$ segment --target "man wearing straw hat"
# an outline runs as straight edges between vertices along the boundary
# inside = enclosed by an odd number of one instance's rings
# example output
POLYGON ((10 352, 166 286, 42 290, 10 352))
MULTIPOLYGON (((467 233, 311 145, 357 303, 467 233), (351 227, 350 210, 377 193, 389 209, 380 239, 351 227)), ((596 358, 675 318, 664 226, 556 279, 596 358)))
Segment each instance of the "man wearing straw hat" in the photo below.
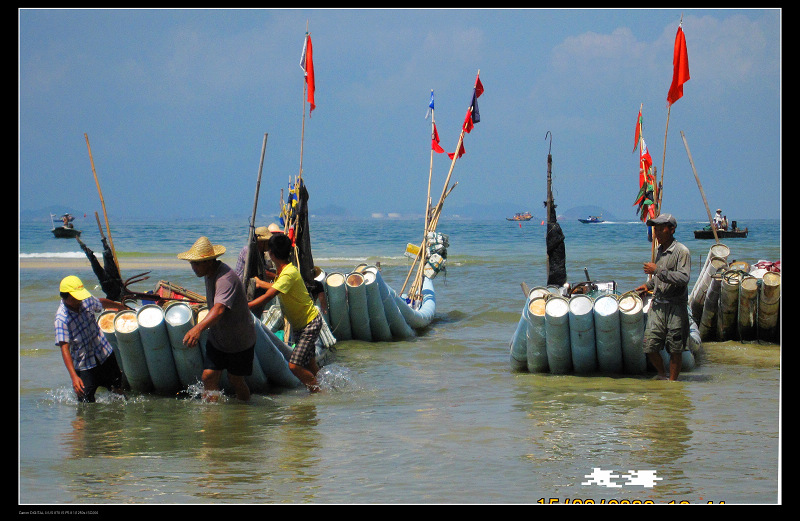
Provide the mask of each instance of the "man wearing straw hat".
POLYGON ((244 287, 241 281, 230 267, 218 259, 226 250, 224 246, 212 244, 208 237, 200 237, 188 251, 178 254, 178 258, 189 261, 196 276, 205 278, 206 296, 209 311, 205 318, 188 332, 183 339, 184 344, 191 347, 197 345, 203 331, 208 330, 202 378, 206 399, 213 400, 212 393, 220 390, 220 380, 223 370, 227 370, 229 379, 234 388, 237 398, 243 401, 249 400, 250 392, 244 377, 251 375, 254 357, 255 335, 253 317, 248 308, 244 287))
POLYGON ((644 336, 644 350, 650 361, 657 370, 659 379, 668 379, 660 351, 665 348, 670 357, 669 370, 669 380, 677 380, 682 366, 682 354, 689 336, 688 293, 688 286, 691 270, 690 252, 687 247, 674 239, 674 234, 677 224, 676 219, 671 214, 662 213, 656 217, 647 220, 647 225, 653 227, 654 236, 659 245, 655 261, 644 263, 644 272, 653 277, 636 289, 640 294, 652 290, 653 294, 644 336))
POLYGON ((113 348, 98 326, 95 314, 105 309, 122 309, 121 305, 110 300, 93 297, 77 276, 68 276, 61 281, 59 291, 62 299, 55 317, 55 343, 61 348, 62 358, 71 378, 73 388, 80 402, 95 402, 95 394, 98 387, 104 387, 116 394, 122 394, 122 374, 113 353, 113 348))
MULTIPOLYGON (((273 223, 266 227, 257 227, 254 231, 255 237, 257 241, 259 252, 261 255, 259 258, 264 260, 266 272, 266 276, 269 280, 273 280, 276 276, 274 268, 269 260, 264 257, 267 250, 267 243, 272 235, 283 232, 277 224, 273 223)), ((238 277, 244 281, 244 271, 247 258, 249 254, 249 244, 243 247, 238 256, 235 270, 238 277)))

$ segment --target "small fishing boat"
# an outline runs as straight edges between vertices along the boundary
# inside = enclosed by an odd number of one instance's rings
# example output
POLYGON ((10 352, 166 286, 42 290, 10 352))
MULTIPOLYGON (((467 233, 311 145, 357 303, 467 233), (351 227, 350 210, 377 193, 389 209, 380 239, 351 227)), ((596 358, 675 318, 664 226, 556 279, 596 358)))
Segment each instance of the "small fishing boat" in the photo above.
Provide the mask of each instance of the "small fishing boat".
MULTIPOLYGON (((747 238, 748 234, 748 228, 742 229, 738 228, 736 221, 732 222, 733 227, 729 230, 716 229, 716 234, 717 238, 747 238)), ((712 239, 716 238, 710 224, 704 228, 700 230, 694 230, 695 239, 712 239)))
POLYGON ((578 219, 580 222, 585 223, 601 223, 606 222, 600 217, 595 216, 591 216, 585 219, 578 219))
POLYGON ((526 212, 522 213, 516 213, 513 217, 509 218, 506 218, 507 221, 527 221, 531 220, 533 216, 530 212, 526 212))
POLYGON ((72 222, 74 219, 73 215, 66 213, 61 218, 62 226, 56 227, 54 218, 56 215, 50 214, 53 227, 52 232, 55 238, 73 238, 81 236, 81 231, 74 228, 72 222))

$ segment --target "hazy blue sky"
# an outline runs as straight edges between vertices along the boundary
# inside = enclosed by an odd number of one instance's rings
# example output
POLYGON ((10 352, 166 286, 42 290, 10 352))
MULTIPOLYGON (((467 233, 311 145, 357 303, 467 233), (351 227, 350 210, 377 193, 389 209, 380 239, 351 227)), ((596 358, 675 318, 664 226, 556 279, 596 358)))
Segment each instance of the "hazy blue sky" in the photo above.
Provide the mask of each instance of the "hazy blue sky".
MULTIPOLYGON (((111 218, 153 214, 180 217, 251 214, 263 136, 269 133, 258 213, 277 212, 280 190, 299 172, 303 82, 299 61, 307 22, 313 42, 317 108, 305 122, 304 177, 311 193, 311 210, 335 204, 361 216, 375 212, 422 213, 430 161, 430 119, 424 119, 431 90, 435 90, 435 117, 443 148, 454 151, 478 69, 485 91, 479 102, 481 121, 465 139, 466 154, 456 164, 453 177, 459 184, 447 200, 446 210, 474 205, 509 205, 541 215, 546 186, 547 132, 551 131, 555 198, 561 209, 593 203, 632 220, 638 187, 638 155, 632 153, 637 112, 643 104, 644 136, 661 177, 674 39, 682 15, 692 78, 684 85, 684 96, 672 106, 666 143, 664 209, 681 217, 705 217, 705 210, 680 133, 684 132, 710 206, 723 208, 730 220, 780 216, 781 166, 781 11, 776 9, 594 10, 158 10, 19 10, 19 207, 26 211, 59 204, 84 212, 101 211, 84 134, 88 134, 97 174, 111 218)), ((433 191, 437 198, 451 162, 442 154, 435 157, 433 191)))

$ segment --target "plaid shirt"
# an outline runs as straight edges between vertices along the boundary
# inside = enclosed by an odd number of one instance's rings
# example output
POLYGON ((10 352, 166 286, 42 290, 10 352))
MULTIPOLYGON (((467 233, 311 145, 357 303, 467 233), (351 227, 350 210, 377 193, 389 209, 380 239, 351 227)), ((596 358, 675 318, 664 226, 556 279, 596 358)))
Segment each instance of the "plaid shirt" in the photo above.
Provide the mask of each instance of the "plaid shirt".
POLYGON ((113 348, 98 326, 95 313, 103 310, 102 303, 95 297, 91 296, 81 302, 79 311, 75 312, 68 308, 62 300, 56 313, 55 320, 55 342, 57 346, 64 342, 68 342, 75 370, 88 370, 104 362, 113 352, 113 348))

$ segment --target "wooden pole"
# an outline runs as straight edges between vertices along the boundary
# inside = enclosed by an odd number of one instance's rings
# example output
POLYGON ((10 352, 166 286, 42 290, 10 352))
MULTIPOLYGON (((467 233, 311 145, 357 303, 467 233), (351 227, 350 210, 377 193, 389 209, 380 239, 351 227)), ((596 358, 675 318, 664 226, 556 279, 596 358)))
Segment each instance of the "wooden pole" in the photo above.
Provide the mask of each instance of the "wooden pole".
MULTIPOLYGON (((305 73, 303 79, 303 93, 302 114, 301 135, 300 158, 299 173, 298 177, 302 180, 303 168, 303 161, 304 139, 305 119, 305 115, 307 92, 307 77, 308 71, 305 71, 305 64, 303 65, 305 73)), ((307 39, 309 35, 308 28, 308 19, 307 23, 305 39, 307 39)), ((307 41, 303 43, 307 46, 307 41)))
MULTIPOLYGON (((656 216, 660 214, 663 201, 664 175, 665 159, 666 153, 667 135, 670 118, 671 107, 672 103, 668 104, 668 113, 666 123, 664 141, 664 147, 662 159, 661 180, 659 184, 658 191, 658 203, 656 209, 656 216)), ((679 28, 682 24, 682 18, 683 14, 681 14, 681 18, 679 24, 679 28)))
POLYGON ((263 140, 257 179, 252 215, 249 228, 248 237, 248 254, 246 257, 243 275, 243 282, 246 288, 247 281, 246 279, 249 273, 249 269, 251 254, 249 250, 252 246, 254 242, 255 231, 255 222, 257 211, 258 200, 262 175, 263 165, 265 155, 265 151, 267 143, 268 134, 265 132, 263 140))
POLYGON ((661 179, 658 185, 657 192, 657 197, 656 211, 655 215, 658 216, 660 213, 663 200, 664 174, 665 158, 666 154, 667 136, 668 129, 670 117, 671 107, 671 103, 668 108, 668 112, 665 131, 664 142, 664 147, 662 159, 661 179))
POLYGON ((98 191, 105 220, 106 229, 115 264, 118 272, 121 272, 119 264, 114 246, 109 224, 105 203, 96 172, 89 141, 88 134, 85 133, 85 138, 89 155, 92 170, 98 191))
MULTIPOLYGON (((409 297, 412 298, 417 294, 421 283, 421 277, 424 267, 424 257, 425 253, 424 249, 427 242, 427 235, 436 229, 443 205, 445 199, 457 184, 449 185, 463 142, 465 131, 464 124, 462 127, 459 138, 443 188, 441 195, 436 205, 431 212, 431 218, 427 225, 421 248, 414 261, 414 263, 419 262, 418 274, 408 293, 409 297)), ((404 291, 414 267, 413 263, 411 269, 401 289, 400 294, 404 291)), ((475 88, 476 89, 480 71, 479 69, 476 78, 475 88)), ((469 115, 472 111, 472 103, 467 111, 469 115)))
POLYGON ((719 243, 719 238, 713 220, 708 203, 693 161, 686 138, 683 131, 680 131, 689 160, 707 212, 712 231, 716 242, 719 243))
MULTIPOLYGON (((547 198, 545 206, 546 206, 546 238, 551 226, 551 222, 550 218, 553 201, 552 196, 552 157, 551 153, 552 141, 552 133, 548 130, 546 134, 546 140, 549 134, 550 137, 550 145, 547 158, 547 198)), ((546 251, 546 280, 549 280, 550 274, 550 263, 549 252, 546 251)))
MULTIPOLYGON (((430 198, 431 189, 434 152, 432 143, 435 137, 435 117, 434 115, 435 109, 431 106, 431 146, 430 155, 429 174, 425 207, 425 218, 423 238, 421 246, 417 256, 412 264, 409 276, 418 260, 417 271, 414 283, 412 283, 412 288, 418 288, 419 284, 424 273, 424 267, 426 255, 427 243, 431 214, 431 196, 430 198)), ((434 91, 431 89, 431 97, 433 100, 434 91)), ((405 282, 403 288, 405 288, 405 282)))

